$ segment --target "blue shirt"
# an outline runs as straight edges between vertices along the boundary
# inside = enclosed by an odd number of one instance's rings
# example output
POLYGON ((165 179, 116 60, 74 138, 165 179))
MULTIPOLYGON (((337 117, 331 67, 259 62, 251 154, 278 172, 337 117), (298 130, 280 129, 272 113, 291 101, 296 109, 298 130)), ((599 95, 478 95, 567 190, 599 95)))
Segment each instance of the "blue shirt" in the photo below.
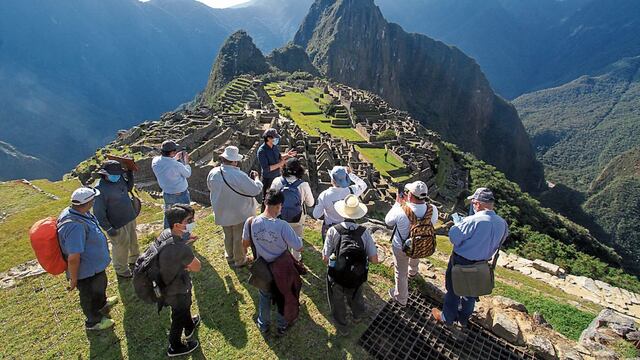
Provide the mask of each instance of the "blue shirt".
POLYGON ((191 177, 191 167, 180 162, 172 157, 160 156, 155 156, 152 161, 152 169, 157 179, 159 185, 163 192, 169 194, 177 194, 182 193, 187 190, 188 186, 187 178, 191 177))
POLYGON ((284 252, 291 248, 298 250, 302 248, 302 242, 290 225, 286 221, 279 219, 272 219, 261 215, 254 217, 251 226, 251 237, 249 234, 249 221, 246 221, 243 230, 243 234, 242 238, 247 241, 252 240, 257 252, 257 256, 264 258, 268 262, 272 262, 284 252))
POLYGON ((508 234, 508 227, 506 221, 499 216, 494 211, 484 210, 464 218, 461 223, 453 226, 449 232, 449 238, 454 247, 453 251, 457 254, 469 260, 476 261, 486 260, 490 259, 500 246, 501 242, 508 234))
POLYGON ((281 175, 281 171, 279 168, 273 171, 269 170, 271 165, 274 165, 280 162, 281 158, 280 150, 277 145, 270 147, 264 142, 259 148, 257 152, 257 156, 261 169, 261 174, 263 178, 273 179, 281 175))
MULTIPOLYGON (((80 254, 80 263, 78 273, 78 280, 87 278, 105 270, 110 262, 110 257, 106 237, 99 228, 98 221, 92 213, 82 214, 71 208, 67 208, 63 210, 58 219, 58 224, 62 224, 58 228, 58 236, 63 254, 68 257, 71 254, 80 254), (71 220, 70 222, 62 223, 66 220, 71 220)), ((68 269, 67 276, 69 276, 68 269)))

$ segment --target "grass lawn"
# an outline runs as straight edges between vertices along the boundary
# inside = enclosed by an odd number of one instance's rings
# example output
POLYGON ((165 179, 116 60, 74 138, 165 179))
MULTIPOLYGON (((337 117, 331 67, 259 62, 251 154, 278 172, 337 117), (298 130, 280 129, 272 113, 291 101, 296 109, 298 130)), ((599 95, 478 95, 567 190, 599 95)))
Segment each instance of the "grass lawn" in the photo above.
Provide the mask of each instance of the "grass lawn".
MULTIPOLYGON (((385 148, 364 148, 356 145, 357 150, 366 158, 369 163, 370 161, 379 172, 384 176, 390 177, 388 171, 403 169, 406 168, 404 164, 401 160, 394 156, 390 152, 386 162, 384 158, 385 148)), ((401 182, 409 179, 409 175, 406 175, 398 177, 392 179, 397 182, 401 182)))
POLYGON ((313 100, 313 95, 309 95, 295 92, 284 92, 284 96, 280 97, 275 97, 276 88, 270 87, 269 94, 275 102, 284 105, 278 108, 282 113, 284 107, 291 107, 290 115, 291 119, 295 121, 304 131, 312 135, 318 135, 318 129, 328 133, 335 137, 342 138, 353 141, 363 141, 364 139, 352 128, 335 128, 331 127, 330 119, 323 114, 319 115, 303 115, 302 112, 316 112, 321 111, 317 104, 313 100))
MULTIPOLYGON (((203 265, 201 272, 193 276, 194 294, 193 313, 200 313, 203 321, 197 333, 202 347, 191 357, 195 359, 269 359, 280 358, 303 359, 359 359, 367 357, 356 341, 367 327, 366 321, 352 328, 350 337, 338 337, 328 318, 329 312, 325 291, 325 268, 319 252, 322 242, 318 232, 308 231, 305 235, 305 263, 311 272, 303 278, 300 319, 282 339, 273 334, 263 339, 253 321, 256 314, 257 290, 247 285, 248 270, 233 271, 227 265, 224 255, 221 229, 213 224, 212 215, 198 222, 196 234, 200 236, 194 247, 203 265)), ((0 340, 3 344, 2 357, 26 359, 90 358, 111 359, 165 359, 169 323, 169 310, 165 309, 158 315, 154 306, 137 301, 130 281, 117 282, 110 266, 108 295, 118 295, 121 301, 111 312, 116 324, 113 330, 97 333, 87 333, 83 328, 83 317, 79 305, 77 292, 66 292, 64 276, 53 277, 47 274, 21 281, 13 288, 0 291, 0 323, 5 331, 0 332, 0 340)), ((367 304, 378 303, 392 282, 387 279, 389 271, 379 275, 372 270, 365 291, 367 304)))
MULTIPOLYGON (((51 216, 57 217, 64 208, 68 206, 71 193, 81 185, 77 180, 68 180, 53 182, 46 180, 36 180, 31 182, 46 192, 57 195, 60 200, 54 200, 49 198, 30 187, 21 183, 15 182, 0 183, 0 201, 2 205, 1 211, 6 212, 10 215, 0 223, 0 246, 3 250, 0 254, 0 273, 35 257, 28 238, 28 232, 33 223, 45 217, 51 216)), ((162 218, 162 209, 153 206, 145 205, 139 218, 139 223, 145 223, 162 218)), ((153 202, 149 195, 141 192, 141 197, 147 204, 153 202)))

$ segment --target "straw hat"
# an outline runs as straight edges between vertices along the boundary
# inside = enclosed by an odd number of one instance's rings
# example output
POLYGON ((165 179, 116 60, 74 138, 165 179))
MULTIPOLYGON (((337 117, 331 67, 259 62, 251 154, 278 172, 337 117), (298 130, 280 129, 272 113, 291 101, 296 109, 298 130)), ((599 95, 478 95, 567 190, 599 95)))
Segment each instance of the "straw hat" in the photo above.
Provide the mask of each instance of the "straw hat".
POLYGON ((357 196, 350 194, 343 200, 339 201, 335 203, 334 207, 337 213, 341 216, 348 219, 357 219, 361 218, 366 214, 368 210, 366 205, 362 204, 357 196))

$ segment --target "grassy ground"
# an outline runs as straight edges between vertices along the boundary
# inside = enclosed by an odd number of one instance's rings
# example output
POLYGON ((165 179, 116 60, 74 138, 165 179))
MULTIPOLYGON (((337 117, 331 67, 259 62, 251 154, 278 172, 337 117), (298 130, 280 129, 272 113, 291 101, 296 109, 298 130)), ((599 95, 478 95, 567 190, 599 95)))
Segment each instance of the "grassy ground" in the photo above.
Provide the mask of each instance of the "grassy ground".
MULTIPOLYGON (((0 212, 8 212, 8 216, 5 220, 0 222, 0 246, 3 250, 0 254, 0 272, 6 271, 12 267, 35 258, 28 237, 28 232, 33 223, 45 217, 51 216, 56 217, 60 214, 61 210, 68 206, 70 195, 81 184, 76 180, 67 180, 56 182, 52 182, 45 180, 36 180, 31 182, 46 192, 58 196, 59 200, 53 200, 26 185, 16 182, 10 182, 0 183, 0 201, 1 205, 0 212)), ((145 205, 138 220, 139 223, 145 223, 162 218, 161 208, 145 205)), ((147 193, 141 193, 140 195, 146 204, 153 202, 147 193)))
MULTIPOLYGON (((367 159, 367 161, 372 163, 376 170, 380 171, 383 176, 390 177, 388 171, 403 169, 405 168, 404 163, 399 159, 391 154, 388 155, 386 162, 384 158, 385 148, 364 148, 356 145, 357 150, 367 159)), ((396 177, 392 179, 397 182, 401 182, 406 180, 410 177, 407 175, 403 175, 405 176, 396 177)))
POLYGON ((312 135, 318 135, 318 129, 322 131, 327 132, 333 136, 353 141, 360 141, 365 140, 352 128, 335 128, 331 127, 330 118, 324 115, 303 115, 302 112, 316 112, 321 111, 317 103, 313 101, 314 94, 316 98, 319 89, 311 89, 307 91, 310 93, 285 92, 283 97, 275 97, 276 88, 272 86, 266 88, 274 101, 281 104, 280 111, 285 107, 291 108, 290 116, 303 130, 312 135))
MULTIPOLYGON (((300 318, 284 339, 271 335, 263 339, 253 321, 256 315, 257 291, 247 285, 248 270, 232 271, 224 260, 221 232, 210 216, 199 222, 196 234, 200 236, 194 247, 203 265, 202 271, 193 277, 194 291, 194 310, 202 315, 202 323, 198 331, 201 348, 192 358, 197 359, 265 359, 269 358, 320 359, 364 358, 367 354, 355 343, 367 326, 364 322, 353 328, 350 336, 338 337, 327 317, 329 313, 325 293, 324 280, 325 268, 319 252, 321 241, 318 232, 306 232, 305 262, 311 272, 303 278, 302 302, 300 318)), ((78 302, 77 292, 66 292, 64 277, 44 275, 19 282, 18 287, 0 291, 0 323, 3 329, 13 330, 0 332, 0 341, 3 345, 3 354, 6 358, 35 359, 81 358, 120 359, 155 359, 164 358, 170 321, 167 308, 157 315, 154 307, 137 301, 130 282, 118 283, 110 267, 108 295, 118 295, 122 301, 111 311, 116 323, 114 330, 100 333, 86 333, 83 328, 83 318, 78 302)), ((372 272, 365 293, 368 304, 381 303, 381 296, 391 284, 387 277, 372 272)))

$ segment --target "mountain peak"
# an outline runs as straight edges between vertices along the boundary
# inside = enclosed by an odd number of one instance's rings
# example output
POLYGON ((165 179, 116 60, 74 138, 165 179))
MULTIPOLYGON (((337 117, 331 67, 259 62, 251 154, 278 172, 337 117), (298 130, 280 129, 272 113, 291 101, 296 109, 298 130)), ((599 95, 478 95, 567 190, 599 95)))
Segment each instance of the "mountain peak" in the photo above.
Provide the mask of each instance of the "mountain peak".
POLYGON ((223 44, 219 52, 211 71, 208 82, 203 95, 203 100, 211 99, 228 83, 236 77, 242 74, 253 74, 255 75, 267 73, 270 69, 262 52, 257 48, 249 34, 244 30, 238 30, 229 36, 223 44))

